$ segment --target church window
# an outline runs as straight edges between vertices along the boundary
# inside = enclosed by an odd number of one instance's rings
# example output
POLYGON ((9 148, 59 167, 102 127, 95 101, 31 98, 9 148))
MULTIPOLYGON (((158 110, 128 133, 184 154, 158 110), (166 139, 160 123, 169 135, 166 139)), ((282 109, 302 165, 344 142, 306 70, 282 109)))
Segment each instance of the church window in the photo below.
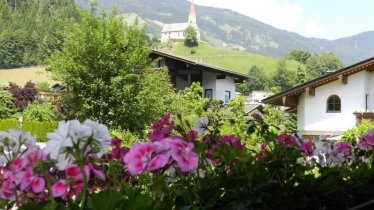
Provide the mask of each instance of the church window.
POLYGON ((335 95, 332 95, 328 97, 327 102, 327 112, 341 112, 341 100, 339 96, 335 95))

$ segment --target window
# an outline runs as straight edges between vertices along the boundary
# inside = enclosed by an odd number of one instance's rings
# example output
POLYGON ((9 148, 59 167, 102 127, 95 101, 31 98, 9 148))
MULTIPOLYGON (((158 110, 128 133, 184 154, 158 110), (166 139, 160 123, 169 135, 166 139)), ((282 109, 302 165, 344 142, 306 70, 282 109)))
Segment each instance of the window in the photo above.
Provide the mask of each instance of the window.
POLYGON ((327 112, 341 112, 341 101, 339 97, 340 96, 334 95, 332 95, 328 97, 327 102, 327 112))
POLYGON ((212 99, 213 97, 213 93, 212 89, 205 89, 204 96, 207 98, 212 99))
POLYGON ((229 91, 225 91, 225 103, 228 103, 231 97, 231 92, 229 91))

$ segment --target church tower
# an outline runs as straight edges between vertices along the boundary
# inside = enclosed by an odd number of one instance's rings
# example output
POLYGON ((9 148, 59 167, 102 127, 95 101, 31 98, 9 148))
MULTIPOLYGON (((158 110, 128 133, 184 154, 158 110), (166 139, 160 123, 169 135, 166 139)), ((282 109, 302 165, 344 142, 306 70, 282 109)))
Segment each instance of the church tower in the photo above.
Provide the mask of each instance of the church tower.
POLYGON ((197 26, 196 19, 196 13, 195 8, 194 1, 192 0, 191 3, 190 11, 188 20, 188 24, 193 26, 197 26))

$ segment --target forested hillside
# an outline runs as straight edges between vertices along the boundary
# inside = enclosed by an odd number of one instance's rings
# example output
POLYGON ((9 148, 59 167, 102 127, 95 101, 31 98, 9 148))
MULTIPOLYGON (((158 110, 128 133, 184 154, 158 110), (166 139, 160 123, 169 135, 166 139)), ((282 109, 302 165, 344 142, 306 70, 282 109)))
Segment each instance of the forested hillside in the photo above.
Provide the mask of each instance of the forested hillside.
POLYGON ((50 56, 52 52, 61 47, 62 39, 59 32, 63 26, 62 21, 76 21, 79 17, 79 13, 78 9, 75 5, 73 0, 0 0, 0 68, 7 68, 40 64, 44 64, 50 56))
MULTIPOLYGON (((249 17, 230 10, 196 5, 197 17, 197 22, 202 33, 202 39, 215 46, 243 50, 249 52, 281 58, 294 49, 299 49, 316 53, 333 52, 341 58, 346 65, 374 56, 374 46, 369 43, 374 43, 374 33, 367 33, 342 39, 332 41, 324 39, 308 38, 292 32, 278 29, 249 17)), ((187 21, 190 1, 183 0, 97 0, 98 10, 103 9, 110 10, 115 6, 119 14, 137 14, 141 18, 147 22, 148 32, 159 38, 160 36, 163 23, 174 23, 187 21)), ((88 8, 88 0, 75 0, 79 5, 88 8)))

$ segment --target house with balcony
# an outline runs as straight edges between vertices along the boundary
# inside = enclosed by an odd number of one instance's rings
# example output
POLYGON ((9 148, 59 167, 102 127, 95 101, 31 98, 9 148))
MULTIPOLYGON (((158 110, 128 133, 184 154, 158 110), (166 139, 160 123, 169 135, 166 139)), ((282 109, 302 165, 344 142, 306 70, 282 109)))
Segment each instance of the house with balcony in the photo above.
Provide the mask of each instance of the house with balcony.
POLYGON ((314 139, 323 136, 327 137, 336 135, 340 135, 345 131, 356 126, 364 119, 374 121, 374 57, 322 76, 313 80, 264 99, 262 102, 266 104, 271 104, 281 106, 286 106, 297 113, 297 126, 299 135, 305 138, 314 139))
POLYGON ((174 87, 178 90, 182 90, 187 87, 188 87, 194 82, 199 82, 203 88, 203 96, 212 99, 217 99, 227 103, 230 99, 235 97, 235 84, 242 82, 247 79, 246 75, 230 70, 211 65, 198 61, 156 50, 153 50, 150 56, 153 59, 157 59, 157 68, 166 67, 168 68, 170 77, 174 87))

